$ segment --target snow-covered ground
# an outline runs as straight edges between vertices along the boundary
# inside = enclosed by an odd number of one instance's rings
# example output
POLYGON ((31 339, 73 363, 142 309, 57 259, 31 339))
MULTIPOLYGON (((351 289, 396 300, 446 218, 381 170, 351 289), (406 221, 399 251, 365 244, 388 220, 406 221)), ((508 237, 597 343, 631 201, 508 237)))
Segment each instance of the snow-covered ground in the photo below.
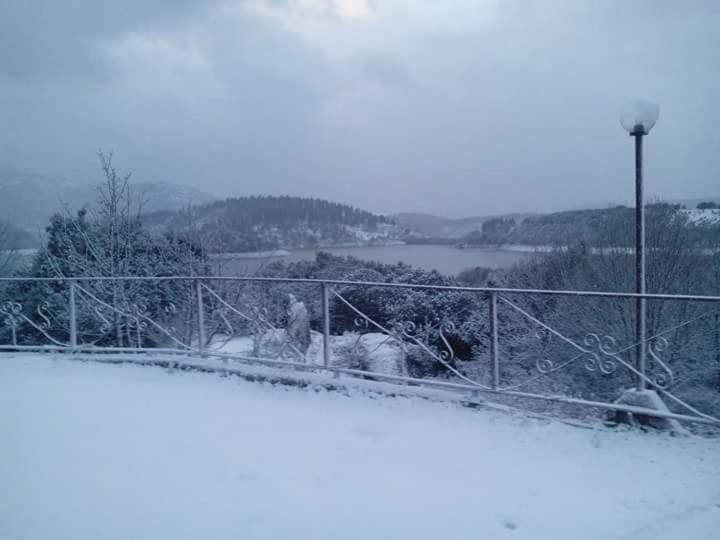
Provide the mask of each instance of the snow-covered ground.
POLYGON ((0 534, 3 540, 164 539, 510 539, 715 539, 720 529, 720 441, 624 431, 588 430, 491 411, 475 410, 412 398, 383 398, 274 386, 212 375, 134 366, 75 362, 36 355, 4 354, 0 356, 0 534))

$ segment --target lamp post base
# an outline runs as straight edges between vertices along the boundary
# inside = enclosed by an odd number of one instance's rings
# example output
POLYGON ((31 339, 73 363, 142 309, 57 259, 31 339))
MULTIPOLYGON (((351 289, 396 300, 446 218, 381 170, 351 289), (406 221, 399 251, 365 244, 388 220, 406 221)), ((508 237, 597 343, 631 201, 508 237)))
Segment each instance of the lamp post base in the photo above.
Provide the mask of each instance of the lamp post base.
MULTIPOLYGON (((689 432, 675 419, 657 417, 632 413, 624 411, 617 411, 614 415, 613 419, 615 423, 627 424, 636 427, 645 426, 649 426, 662 431, 670 431, 679 435, 685 435, 689 432)), ((624 391, 620 398, 614 403, 655 410, 662 412, 670 412, 667 406, 657 392, 653 390, 646 390, 629 389, 624 391)))

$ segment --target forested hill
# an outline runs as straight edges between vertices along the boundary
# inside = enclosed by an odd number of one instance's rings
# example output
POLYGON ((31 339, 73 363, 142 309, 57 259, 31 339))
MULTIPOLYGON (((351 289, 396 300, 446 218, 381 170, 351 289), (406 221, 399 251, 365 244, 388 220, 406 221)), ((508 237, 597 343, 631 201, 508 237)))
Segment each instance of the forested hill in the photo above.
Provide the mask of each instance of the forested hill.
MULTIPOLYGON (((462 241, 468 245, 572 246, 580 243, 598 247, 634 246, 635 211, 632 207, 618 206, 613 208, 559 212, 543 215, 531 216, 521 220, 506 217, 490 219, 484 222, 481 228, 465 236, 462 241)), ((655 237, 655 232, 679 223, 692 230, 693 243, 699 247, 716 247, 720 236, 720 208, 703 208, 689 209, 676 204, 658 203, 646 206, 646 225, 649 242, 655 237)))
POLYGON ((200 232, 212 250, 218 252, 242 252, 311 247, 326 247, 336 245, 363 245, 396 241, 400 238, 400 230, 391 219, 346 205, 319 199, 284 196, 253 196, 249 197, 230 198, 181 211, 164 211, 149 213, 144 219, 147 225, 159 232, 192 228, 200 232))

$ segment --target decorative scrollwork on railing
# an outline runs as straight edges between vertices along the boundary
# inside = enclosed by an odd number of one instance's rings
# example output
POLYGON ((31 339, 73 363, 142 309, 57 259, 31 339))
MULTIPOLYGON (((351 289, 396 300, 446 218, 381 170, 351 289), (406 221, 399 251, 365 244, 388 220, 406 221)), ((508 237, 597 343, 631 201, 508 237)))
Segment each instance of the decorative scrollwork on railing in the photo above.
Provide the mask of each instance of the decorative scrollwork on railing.
POLYGON ((535 338, 542 342, 544 344, 549 343, 552 337, 552 335, 547 329, 543 328, 535 328, 533 333, 535 338))
POLYGON ((0 304, 0 313, 3 317, 3 321, 5 325, 15 328, 20 324, 22 311, 22 305, 18 302, 8 301, 0 304))
POLYGON ((50 303, 46 301, 43 301, 37 306, 36 311, 37 315, 42 319, 38 324, 38 327, 43 330, 47 330, 51 327, 50 312, 50 303))
MULTIPOLYGON (((449 341, 447 336, 456 332, 456 325, 451 321, 446 320, 432 325, 419 325, 412 321, 402 321, 394 323, 392 327, 389 335, 402 345, 408 340, 417 345, 422 343, 424 348, 429 348, 433 349, 433 355, 437 355, 441 362, 452 363, 455 359, 455 352, 449 341), (436 336, 442 346, 441 348, 435 347, 430 347, 429 343, 431 338, 436 336), (424 336, 420 336, 421 332, 424 336)), ((367 319, 360 317, 366 327, 370 324, 367 319)))
POLYGON ((105 334, 110 332, 112 328, 112 323, 104 316, 102 312, 97 306, 92 306, 92 310, 96 316, 100 319, 101 323, 100 329, 101 333, 105 334))
POLYGON ((136 342, 136 347, 143 348, 143 334, 147 331, 149 318, 147 305, 142 302, 130 303, 124 302, 120 304, 120 310, 126 313, 127 323, 128 338, 131 342, 133 337, 130 333, 134 331, 134 338, 136 342))
MULTIPOLYGON (((571 339, 541 321, 505 297, 497 296, 503 302, 539 326, 544 328, 565 342, 577 349, 580 353, 559 366, 550 368, 554 371, 572 363, 585 355, 589 354, 586 367, 606 374, 614 370, 616 364, 621 365, 634 375, 641 378, 655 388, 665 397, 686 410, 699 417, 719 423, 720 419, 704 413, 668 391, 668 387, 673 381, 673 372, 660 358, 659 353, 668 348, 668 342, 664 335, 706 317, 708 313, 699 316, 667 329, 647 339, 648 349, 652 364, 650 371, 655 368, 655 364, 659 365, 664 373, 660 373, 651 378, 648 373, 639 371, 634 365, 623 358, 622 354, 636 349, 639 344, 635 343, 620 349, 615 340, 609 336, 600 337, 596 334, 588 334, 584 341, 585 347, 576 343, 571 339), (595 347, 595 352, 586 348, 590 346, 595 347), (601 359, 601 355, 607 357, 601 359)), ((517 388, 527 383, 523 383, 515 386, 503 388, 507 390, 517 388)))
POLYGON ((17 302, 8 301, 0 305, 0 315, 2 313, 3 323, 11 328, 11 335, 12 345, 17 345, 17 328, 20 324, 22 311, 22 305, 17 302))
POLYGON ((594 333, 588 333, 584 339, 584 344, 594 350, 587 353, 585 367, 590 371, 598 371, 603 374, 608 375, 616 371, 619 359, 620 350, 614 337, 605 335, 602 336, 594 333))
POLYGON ((542 374, 547 374, 555 370, 555 366, 551 359, 544 357, 539 357, 536 361, 536 370, 542 374))
POLYGON ((166 321, 165 328, 169 333, 174 335, 178 335, 178 330, 176 326, 172 324, 166 324, 175 318, 179 311, 177 305, 173 302, 167 302, 162 305, 161 310, 165 317, 166 321))
MULTIPOLYGON (((151 318, 147 304, 143 302, 121 302, 116 306, 104 301, 82 286, 76 285, 76 290, 81 301, 90 306, 92 312, 101 322, 101 332, 105 334, 111 331, 114 325, 102 312, 102 308, 116 316, 125 317, 125 326, 131 343, 135 341, 134 347, 143 348, 143 337, 150 328, 154 329, 184 350, 188 350, 192 347, 174 335, 176 332, 174 328, 169 329, 151 318), (130 331, 134 331, 134 339, 131 339, 130 331)), ((175 313, 176 307, 171 303, 167 303, 162 310, 166 313, 175 313)))
POLYGON ((444 321, 439 325, 438 332, 438 336, 442 343, 444 348, 439 351, 438 353, 445 362, 453 362, 455 359, 455 352, 448 340, 446 334, 451 334, 456 332, 456 325, 451 321, 444 321))
POLYGON ((532 315, 513 302, 503 297, 499 297, 500 300, 538 326, 543 335, 550 337, 555 336, 578 351, 577 355, 559 365, 555 365, 553 361, 546 357, 541 357, 536 360, 536 367, 539 372, 544 375, 557 371, 583 358, 585 359, 584 368, 591 372, 598 372, 604 375, 612 374, 616 369, 618 363, 633 369, 620 355, 625 349, 619 350, 615 339, 610 336, 602 336, 592 333, 586 335, 581 345, 532 315))
MULTIPOLYGON (((557 369, 553 361, 549 358, 545 356, 539 355, 535 362, 536 370, 542 374, 547 374, 557 369)), ((533 336, 543 344, 543 346, 547 345, 550 341, 552 337, 552 334, 544 328, 540 327, 534 329, 533 336)))
POLYGON ((586 334, 582 345, 554 329, 504 297, 499 297, 502 301, 542 328, 546 332, 556 336, 577 350, 579 354, 557 367, 549 358, 541 358, 537 360, 536 367, 540 373, 547 374, 562 368, 574 362, 580 358, 585 358, 585 368, 589 371, 609 375, 616 371, 618 365, 622 365, 634 374, 640 376, 649 383, 661 389, 666 389, 673 381, 673 372, 658 355, 668 347, 668 340, 659 334, 647 340, 648 352, 651 360, 648 366, 648 372, 653 371, 656 363, 663 371, 651 377, 648 373, 642 375, 631 363, 624 359, 622 355, 636 348, 636 344, 620 348, 615 337, 593 333, 586 334))
POLYGON ((42 301, 35 309, 36 314, 40 320, 36 321, 32 319, 25 314, 21 303, 13 301, 8 301, 0 305, 0 314, 2 314, 3 323, 11 328, 11 333, 12 345, 18 345, 18 329, 21 325, 26 324, 41 334, 55 345, 62 346, 68 345, 49 334, 49 330, 52 325, 50 309, 50 303, 46 301, 42 301))
POLYGON ((489 390, 491 388, 468 377, 453 366, 454 352, 446 335, 455 331, 455 325, 450 321, 441 321, 437 326, 420 326, 412 321, 400 321, 393 324, 391 328, 386 327, 371 318, 360 310, 334 289, 330 289, 331 293, 357 315, 358 318, 366 321, 363 325, 371 326, 379 330, 404 348, 406 340, 415 345, 441 364, 450 372, 462 380, 476 387, 489 390), (439 338, 444 348, 439 350, 428 343, 428 336, 423 339, 417 334, 428 329, 436 330, 439 338))
POLYGON ((668 348, 669 344, 668 340, 662 336, 657 336, 648 341, 648 352, 650 359, 648 366, 649 371, 653 373, 656 364, 663 371, 652 375, 653 379, 656 385, 662 388, 668 388, 674 381, 674 374, 667 364, 661 359, 659 355, 668 348))
MULTIPOLYGON (((614 369, 614 365, 610 360, 601 358, 600 352, 592 349, 602 348, 604 352, 609 352, 612 345, 610 336, 599 337, 595 334, 588 334, 583 341, 583 345, 579 344, 523 310, 505 298, 499 298, 515 309, 537 325, 531 334, 546 346, 555 337, 568 344, 578 351, 577 355, 557 365, 549 356, 539 355, 535 361, 535 368, 542 375, 546 375, 562 369, 581 359, 585 359, 584 365, 585 369, 591 372, 598 371, 604 374, 610 374, 614 369)), ((527 381, 523 383, 515 385, 512 388, 517 388, 532 381, 527 381)))
MULTIPOLYGON (((417 339, 418 325, 412 321, 401 321, 393 324, 393 333, 400 338, 417 339)), ((368 318, 362 318, 366 321, 366 326, 368 323, 368 318)))

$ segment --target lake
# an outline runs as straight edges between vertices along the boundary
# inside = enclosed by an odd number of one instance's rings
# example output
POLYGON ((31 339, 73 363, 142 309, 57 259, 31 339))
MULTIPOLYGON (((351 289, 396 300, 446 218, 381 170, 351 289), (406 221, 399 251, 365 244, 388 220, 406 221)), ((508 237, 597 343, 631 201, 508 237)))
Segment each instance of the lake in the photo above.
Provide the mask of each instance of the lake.
POLYGON ((465 269, 479 266, 490 268, 506 268, 527 258, 530 253, 490 248, 475 248, 459 249, 450 245, 399 245, 395 246, 376 246, 337 248, 307 249, 295 250, 288 255, 248 258, 246 253, 239 255, 240 258, 233 258, 229 253, 223 262, 222 275, 245 275, 254 273, 262 266, 279 260, 290 262, 305 260, 313 260, 318 251, 324 251, 340 256, 350 256, 365 260, 391 264, 400 262, 428 270, 436 270, 447 275, 455 275, 465 269))

